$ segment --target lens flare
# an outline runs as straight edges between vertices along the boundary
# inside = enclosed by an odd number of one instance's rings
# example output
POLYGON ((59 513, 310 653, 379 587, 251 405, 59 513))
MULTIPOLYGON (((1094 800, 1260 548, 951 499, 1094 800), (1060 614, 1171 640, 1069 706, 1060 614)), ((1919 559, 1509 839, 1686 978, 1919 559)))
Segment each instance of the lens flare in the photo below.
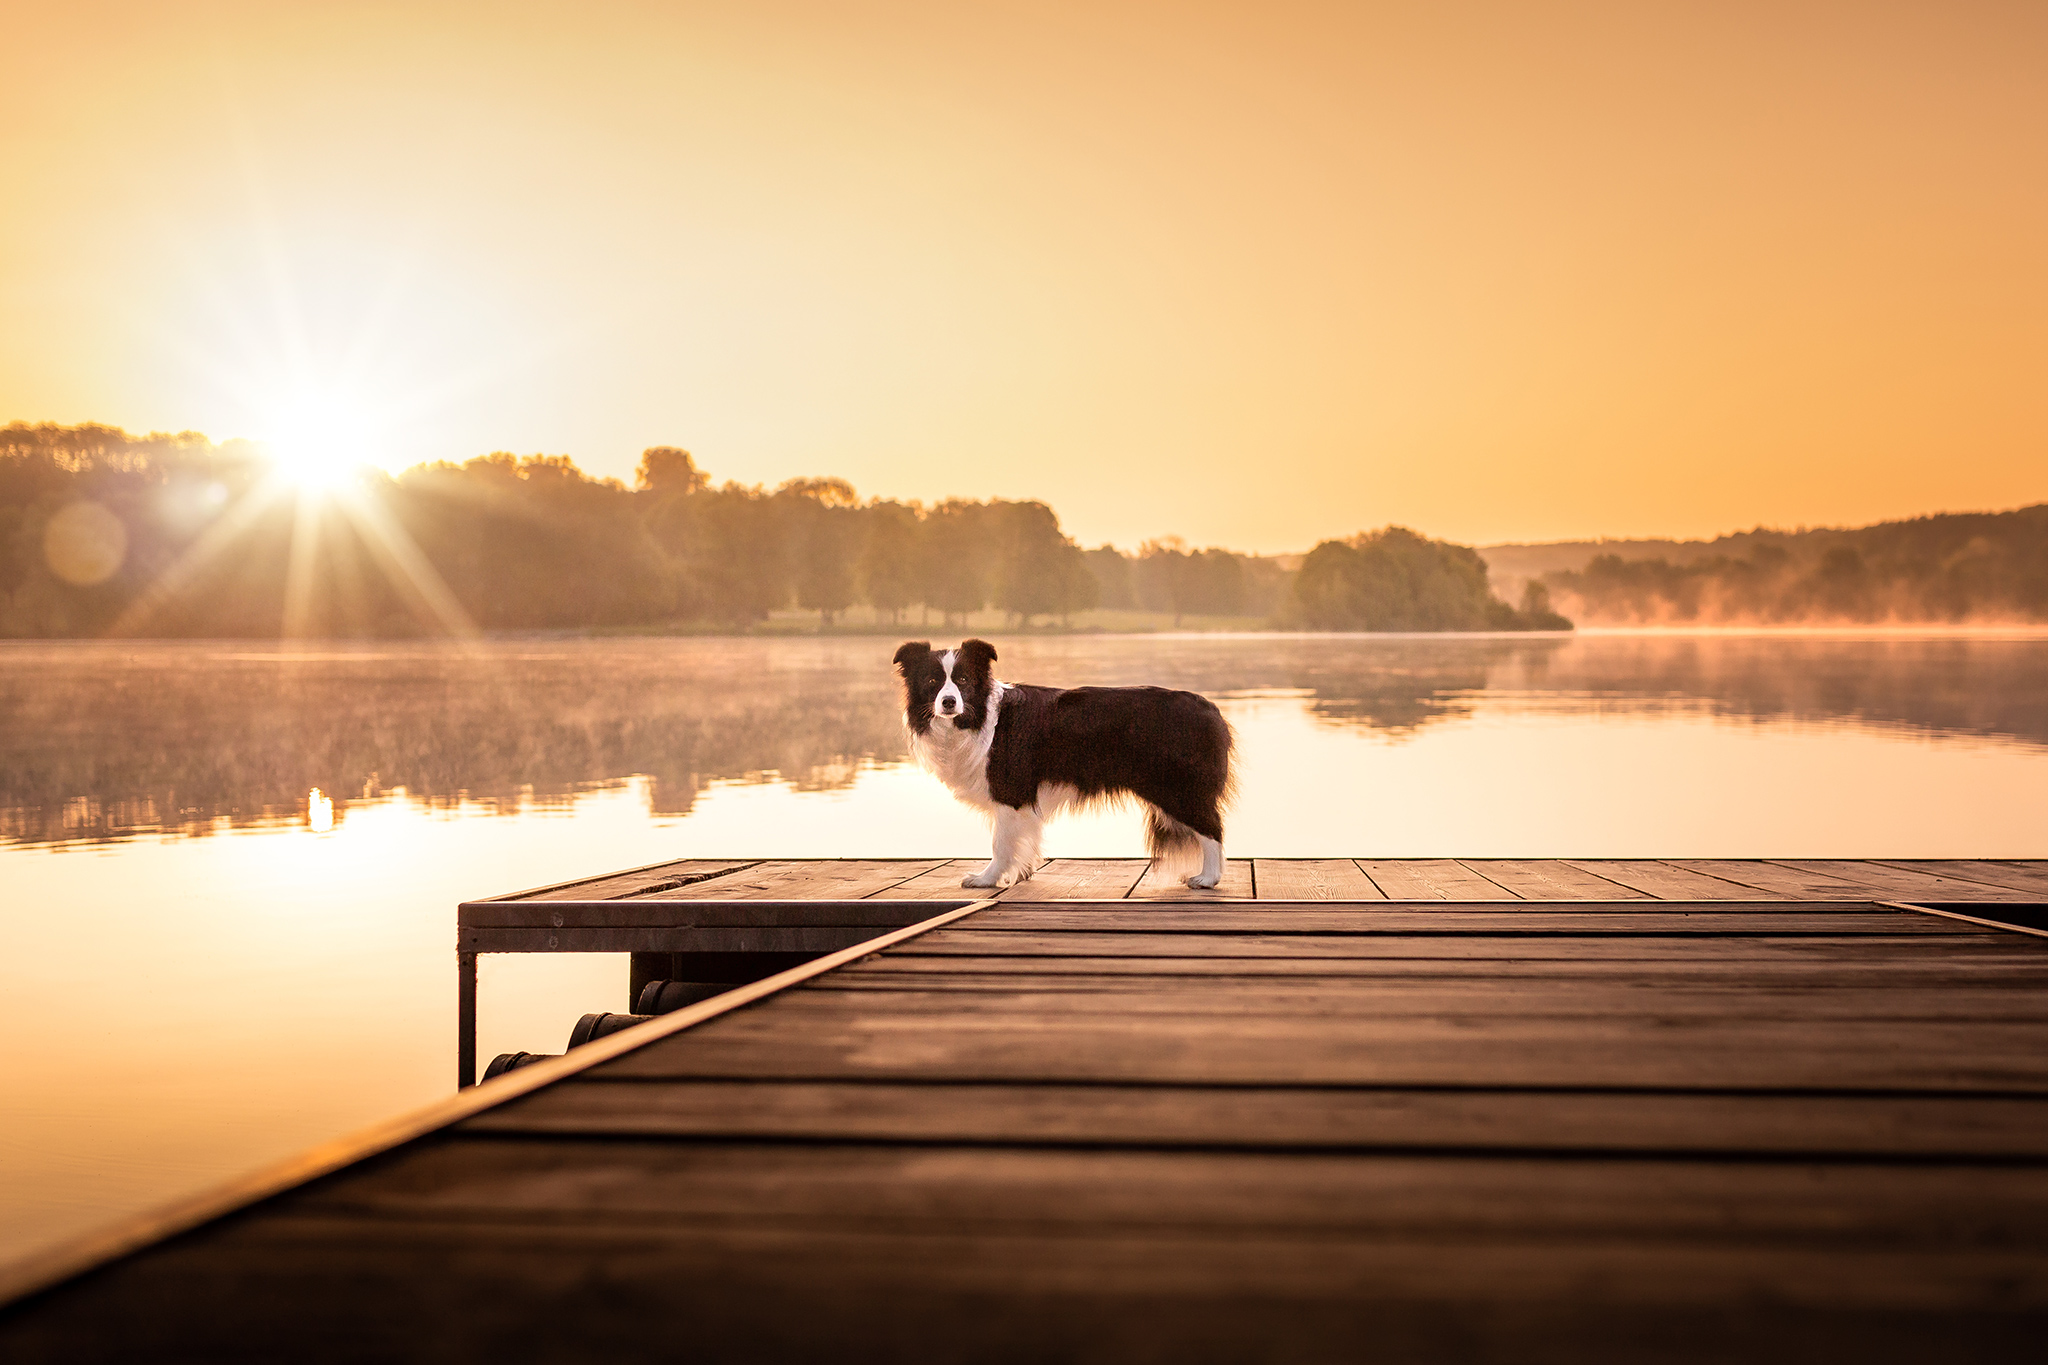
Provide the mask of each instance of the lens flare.
POLYGON ((43 549, 46 563, 55 576, 75 586, 92 586, 113 577, 125 559, 128 542, 127 529, 116 515, 96 502, 80 501, 68 504, 51 516, 45 527, 43 549))

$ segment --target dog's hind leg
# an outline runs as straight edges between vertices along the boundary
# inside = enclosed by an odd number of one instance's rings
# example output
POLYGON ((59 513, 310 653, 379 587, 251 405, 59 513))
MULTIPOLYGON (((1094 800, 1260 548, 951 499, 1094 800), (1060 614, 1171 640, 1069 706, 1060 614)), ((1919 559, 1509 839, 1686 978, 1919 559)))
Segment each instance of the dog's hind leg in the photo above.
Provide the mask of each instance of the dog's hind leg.
POLYGON ((1220 841, 1196 834, 1202 858, 1202 870, 1185 878, 1185 884, 1192 889, 1212 889, 1219 884, 1223 868, 1223 848, 1220 841))
POLYGON ((992 859, 980 872, 962 880, 962 886, 972 888, 1006 888, 1031 876, 1038 867, 1043 827, 1043 820, 1034 808, 1019 808, 998 804, 995 809, 995 820, 992 859))

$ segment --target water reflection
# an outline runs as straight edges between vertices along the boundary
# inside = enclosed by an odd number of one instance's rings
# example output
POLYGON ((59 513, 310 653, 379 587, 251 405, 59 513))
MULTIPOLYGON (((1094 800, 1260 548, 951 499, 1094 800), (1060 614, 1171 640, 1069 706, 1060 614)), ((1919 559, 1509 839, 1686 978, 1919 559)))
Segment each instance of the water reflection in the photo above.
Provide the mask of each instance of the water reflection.
MULTIPOLYGON (((426 805, 528 811, 639 775, 654 815, 686 815, 710 782, 779 779, 805 791, 846 787, 865 767, 903 759, 888 662, 893 637, 777 640, 622 639, 274 648, 244 643, 78 642, 0 645, 0 842, 68 843, 293 821, 328 829, 352 803, 399 793, 426 805)), ((2048 640, 2038 637, 1594 636, 1573 637, 1045 637, 999 641, 1005 676, 1059 685, 1153 681, 1226 697, 1290 697, 1320 724, 1403 742, 1425 728, 1467 721, 1483 705, 1562 714, 1707 714, 1758 721, 1826 722, 2048 744, 2048 640)))

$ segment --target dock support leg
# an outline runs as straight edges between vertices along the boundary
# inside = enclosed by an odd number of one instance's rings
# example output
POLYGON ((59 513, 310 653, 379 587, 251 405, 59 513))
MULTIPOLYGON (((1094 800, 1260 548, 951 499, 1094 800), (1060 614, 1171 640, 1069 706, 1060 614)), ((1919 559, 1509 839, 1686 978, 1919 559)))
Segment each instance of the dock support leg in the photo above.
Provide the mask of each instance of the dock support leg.
POLYGON ((476 1016, 477 994, 477 954, 458 951, 458 1089, 471 1087, 476 1083, 476 1016))

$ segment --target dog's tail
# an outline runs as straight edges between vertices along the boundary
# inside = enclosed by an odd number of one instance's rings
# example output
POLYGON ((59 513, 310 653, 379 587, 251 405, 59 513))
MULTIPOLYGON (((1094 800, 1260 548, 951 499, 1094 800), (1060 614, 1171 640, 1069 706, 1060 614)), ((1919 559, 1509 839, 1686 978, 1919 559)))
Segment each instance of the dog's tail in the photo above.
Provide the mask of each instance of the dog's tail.
POLYGON ((1156 807, 1147 804, 1146 843, 1152 860, 1166 872, 1171 873, 1198 866, 1201 860, 1199 837, 1195 830, 1156 807))

